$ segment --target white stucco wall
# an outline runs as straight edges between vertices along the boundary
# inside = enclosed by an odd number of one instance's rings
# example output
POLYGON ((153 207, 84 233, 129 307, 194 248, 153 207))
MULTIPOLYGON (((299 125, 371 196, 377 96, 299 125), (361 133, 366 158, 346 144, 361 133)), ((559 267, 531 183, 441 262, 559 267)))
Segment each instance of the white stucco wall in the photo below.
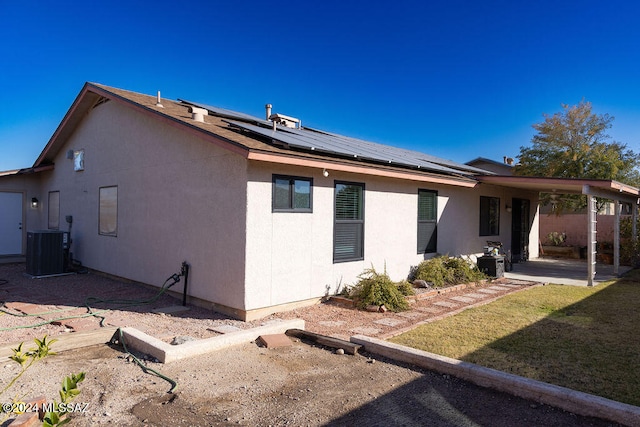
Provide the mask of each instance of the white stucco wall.
MULTIPOLYGON (((33 227, 40 227, 40 220, 43 207, 43 200, 40 189, 39 174, 24 174, 20 175, 8 175, 0 176, 0 192, 17 193, 21 194, 23 203, 22 226, 22 248, 20 253, 14 255, 24 255, 26 252, 26 244, 27 230, 33 227), (40 201, 38 208, 31 208, 31 201, 34 196, 40 201)), ((25 165, 27 168, 29 165, 25 165)))
MULTIPOLYGON (((46 202, 48 191, 60 191, 60 207, 61 229, 66 229, 65 215, 73 215, 72 246, 74 257, 90 268, 159 287, 171 274, 179 272, 183 260, 191 265, 189 280, 189 295, 235 308, 243 308, 245 204, 246 159, 116 102, 108 102, 92 109, 55 158, 55 171, 43 173, 42 200, 46 202), (118 212, 117 237, 98 235, 99 187, 118 185, 118 212), (85 171, 73 171, 73 161, 65 158, 68 149, 85 149, 85 171)), ((46 207, 44 203, 40 227, 47 227, 46 207)), ((171 290, 182 291, 182 282, 171 290)))
MULTIPOLYGON (((474 189, 405 181, 330 171, 330 177, 324 177, 319 169, 250 162, 247 195, 247 224, 246 309, 250 310, 332 294, 341 286, 355 283, 359 274, 373 265, 379 272, 386 268, 393 281, 407 278, 410 267, 434 254, 417 254, 417 189, 438 190, 438 253, 454 256, 482 253, 487 240, 502 240, 508 248, 511 242, 511 216, 506 210, 506 201, 514 197, 525 197, 520 193, 493 186, 479 186, 474 189), (364 261, 333 263, 334 184, 335 180, 365 183, 364 207, 365 216, 364 261), (272 174, 278 174, 313 178, 313 213, 272 212, 272 174), (479 236, 479 207, 481 195, 501 197, 500 236, 479 236)), ((537 246, 537 238, 531 241, 537 246)), ((532 207, 537 203, 532 199, 532 207)))

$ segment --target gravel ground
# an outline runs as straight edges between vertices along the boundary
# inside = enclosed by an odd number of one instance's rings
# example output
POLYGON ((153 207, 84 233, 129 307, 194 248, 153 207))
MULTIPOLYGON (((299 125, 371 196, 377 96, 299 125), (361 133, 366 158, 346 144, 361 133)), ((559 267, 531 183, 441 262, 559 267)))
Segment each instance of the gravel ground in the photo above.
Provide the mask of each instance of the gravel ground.
MULTIPOLYGON (((250 343, 165 365, 146 360, 145 364, 178 382, 176 393, 167 393, 171 385, 159 377, 145 373, 116 346, 103 345, 62 352, 35 364, 8 393, 1 396, 3 403, 17 397, 56 396, 63 376, 86 371, 86 380, 80 384, 81 393, 76 400, 85 411, 72 414, 73 425, 88 426, 107 424, 122 426, 302 425, 504 426, 603 426, 616 425, 602 420, 580 417, 554 408, 475 386, 451 377, 363 354, 354 356, 337 354, 331 350, 296 341, 289 347, 266 349, 250 343)), ((418 310, 438 300, 471 291, 460 290, 416 302, 412 311, 402 315, 364 312, 329 304, 322 304, 273 316, 256 322, 239 322, 197 307, 172 315, 152 314, 151 309, 179 304, 175 298, 165 295, 144 306, 117 307, 113 304, 91 304, 93 310, 110 309, 103 314, 105 324, 133 326, 166 341, 177 335, 201 338, 217 335, 210 328, 222 325, 249 328, 277 318, 303 317, 309 331, 345 338, 360 328, 376 329, 374 336, 392 335, 415 324, 444 316, 447 312, 432 313, 418 310), (395 327, 373 322, 379 319, 396 320, 395 327)), ((5 264, 0 268, 0 297, 7 304, 21 302, 46 305, 53 309, 83 307, 86 297, 150 299, 158 291, 94 274, 33 280, 23 275, 25 264, 5 264)), ((50 325, 1 331, 0 342, 30 341, 37 336, 69 334, 71 329, 63 322, 58 326, 50 325)), ((0 328, 39 323, 35 318, 0 314, 0 328)), ((0 375, 3 385, 18 373, 18 365, 6 360, 0 363, 0 375)), ((494 297, 524 288, 524 283, 498 293, 494 297)), ((464 309, 463 305, 448 312, 464 309)))
MULTIPOLYGON (((451 377, 363 355, 339 355, 334 352, 296 341, 291 347, 267 349, 249 343, 203 356, 165 365, 148 362, 148 366, 177 381, 178 387, 173 395, 168 393, 169 384, 160 378, 145 374, 135 363, 128 363, 120 351, 102 345, 71 351, 46 359, 27 372, 15 393, 54 396, 62 376, 85 370, 87 378, 80 386, 82 392, 76 399, 86 411, 73 414, 72 426, 114 425, 123 426, 219 426, 234 425, 257 426, 349 426, 354 425, 385 426, 605 426, 616 425, 599 420, 577 416, 551 407, 472 385, 451 377)), ((3 375, 15 373, 15 367, 4 365, 3 375)))

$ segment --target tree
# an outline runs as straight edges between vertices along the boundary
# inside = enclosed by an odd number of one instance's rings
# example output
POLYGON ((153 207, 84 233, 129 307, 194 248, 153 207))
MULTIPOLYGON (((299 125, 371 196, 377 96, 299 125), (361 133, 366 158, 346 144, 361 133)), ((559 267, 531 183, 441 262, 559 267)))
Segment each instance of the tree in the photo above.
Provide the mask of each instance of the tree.
MULTIPOLYGON (((577 105, 571 106, 562 104, 563 111, 550 115, 544 114, 545 119, 542 123, 534 124, 533 128, 538 132, 532 139, 532 147, 520 147, 519 163, 514 169, 514 174, 525 176, 602 179, 609 179, 635 186, 640 185, 640 175, 638 171, 640 164, 640 156, 619 142, 609 142, 610 136, 606 133, 615 118, 607 114, 599 115, 593 113, 591 103, 583 100, 577 105)), ((574 210, 585 206, 584 197, 566 196, 558 201, 555 195, 542 194, 542 204, 555 203, 558 208, 557 212, 564 210, 574 210)))

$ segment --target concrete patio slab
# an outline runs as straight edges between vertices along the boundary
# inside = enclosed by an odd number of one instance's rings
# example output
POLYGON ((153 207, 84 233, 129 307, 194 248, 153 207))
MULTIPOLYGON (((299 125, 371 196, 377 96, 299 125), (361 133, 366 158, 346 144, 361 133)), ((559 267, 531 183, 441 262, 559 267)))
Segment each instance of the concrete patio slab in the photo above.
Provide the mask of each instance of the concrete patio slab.
MULTIPOLYGON (((580 286, 587 286, 587 264, 585 260, 542 258, 537 258, 525 262, 512 264, 512 272, 505 272, 505 278, 546 283, 550 283, 580 286)), ((614 274, 614 265, 596 264, 595 271, 594 285, 607 281, 612 280, 631 270, 631 267, 625 266, 619 266, 618 275, 614 274)))

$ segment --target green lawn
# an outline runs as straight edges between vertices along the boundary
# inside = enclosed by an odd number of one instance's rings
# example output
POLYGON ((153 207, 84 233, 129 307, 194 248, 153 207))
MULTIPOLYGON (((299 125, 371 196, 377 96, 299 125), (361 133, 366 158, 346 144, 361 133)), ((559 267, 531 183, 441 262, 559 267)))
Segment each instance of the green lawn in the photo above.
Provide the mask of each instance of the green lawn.
POLYGON ((490 304, 465 311, 459 314, 415 329, 389 340, 396 343, 534 379, 640 406, 640 270, 633 270, 622 279, 592 288, 555 285, 540 286, 506 296, 490 304))

